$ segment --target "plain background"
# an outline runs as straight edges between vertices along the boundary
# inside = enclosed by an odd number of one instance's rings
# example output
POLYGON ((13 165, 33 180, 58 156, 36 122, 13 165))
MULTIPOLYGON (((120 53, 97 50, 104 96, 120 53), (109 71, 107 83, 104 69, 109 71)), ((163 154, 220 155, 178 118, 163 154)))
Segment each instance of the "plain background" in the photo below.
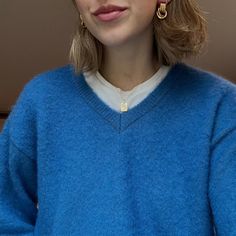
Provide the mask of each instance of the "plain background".
MULTIPOLYGON (((64 65, 68 63, 68 54, 75 26, 77 16, 72 4, 72 0, 42 0, 38 1, 30 0, 1 0, 0 3, 0 111, 8 111, 15 102, 24 85, 35 75, 44 71, 64 65)), ((228 2, 199 0, 202 9, 207 12, 207 17, 209 24, 209 41, 207 49, 197 60, 187 61, 194 65, 221 75, 230 80, 236 82, 236 50, 235 46, 236 32, 235 22, 236 16, 236 0, 226 0, 228 2)))

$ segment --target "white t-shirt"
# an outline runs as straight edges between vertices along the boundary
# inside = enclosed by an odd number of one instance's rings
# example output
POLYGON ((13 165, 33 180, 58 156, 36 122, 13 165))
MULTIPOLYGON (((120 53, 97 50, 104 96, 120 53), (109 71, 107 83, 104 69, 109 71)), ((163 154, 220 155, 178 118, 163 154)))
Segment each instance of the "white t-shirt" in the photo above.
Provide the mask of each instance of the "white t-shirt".
POLYGON ((161 66, 157 72, 150 78, 144 82, 138 85, 131 90, 127 91, 124 91, 116 87, 106 80, 98 71, 95 73, 84 72, 84 76, 87 83, 97 95, 100 99, 110 107, 115 110, 119 112, 123 112, 128 110, 139 104, 142 101, 161 83, 168 73, 171 67, 169 66, 161 66))

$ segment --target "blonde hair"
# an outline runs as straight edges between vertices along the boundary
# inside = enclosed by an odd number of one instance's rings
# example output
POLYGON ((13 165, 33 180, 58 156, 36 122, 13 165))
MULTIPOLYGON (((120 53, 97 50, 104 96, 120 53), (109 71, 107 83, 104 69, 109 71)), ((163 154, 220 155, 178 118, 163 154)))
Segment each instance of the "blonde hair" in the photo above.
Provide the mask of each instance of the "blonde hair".
MULTIPOLYGON (((155 14, 153 20, 153 24, 155 48, 158 60, 159 63, 163 65, 173 65, 191 56, 195 56, 199 54, 205 43, 207 38, 207 25, 202 12, 197 4, 196 0, 172 0, 167 7, 168 14, 167 18, 163 20, 159 20, 155 14)), ((78 19, 78 24, 72 42, 69 54, 69 58, 77 73, 89 71, 95 72, 99 69, 102 61, 103 46, 86 28, 85 30, 81 24, 80 16, 78 19)), ((72 0, 75 7, 77 8, 75 0, 72 0)))

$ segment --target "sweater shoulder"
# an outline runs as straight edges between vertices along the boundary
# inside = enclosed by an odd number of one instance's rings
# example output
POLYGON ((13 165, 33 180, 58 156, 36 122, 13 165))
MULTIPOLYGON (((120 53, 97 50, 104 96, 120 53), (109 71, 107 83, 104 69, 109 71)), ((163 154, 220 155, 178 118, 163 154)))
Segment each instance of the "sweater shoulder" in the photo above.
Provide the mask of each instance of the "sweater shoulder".
POLYGON ((43 72, 37 74, 32 78, 35 80, 49 79, 54 80, 59 78, 63 76, 67 76, 66 77, 70 76, 73 71, 73 66, 71 64, 68 64, 58 67, 43 71, 43 72))
POLYGON ((47 101, 50 97, 55 99, 60 98, 60 95, 65 93, 65 91, 70 90, 73 88, 73 78, 75 75, 73 70, 73 66, 69 64, 63 66, 44 71, 33 76, 25 85, 20 95, 21 96, 25 96, 29 98, 35 106, 35 109, 40 109, 41 105, 47 101))
POLYGON ((226 93, 235 93, 236 89, 236 84, 220 75, 217 74, 209 71, 185 64, 179 64, 179 68, 181 75, 180 81, 182 82, 182 85, 191 86, 191 85, 196 87, 196 89, 199 89, 206 90, 206 92, 214 92, 215 94, 219 94, 223 95, 226 93))
POLYGON ((58 84, 58 85, 62 83, 70 80, 73 74, 73 67, 69 64, 66 65, 48 70, 44 71, 33 76, 31 80, 27 83, 26 83, 25 87, 27 87, 27 89, 33 89, 33 90, 37 88, 45 88, 48 86, 54 86, 58 84))
POLYGON ((226 104, 228 103, 236 105, 236 85, 232 82, 217 74, 212 72, 201 69, 186 64, 180 63, 182 64, 178 64, 173 68, 177 69, 172 70, 172 74, 175 78, 175 88, 173 91, 173 98, 182 98, 190 102, 198 107, 200 103, 201 104, 205 104, 205 107, 208 107, 208 109, 213 110, 217 108, 222 103, 226 104))
POLYGON ((183 89, 179 89, 180 93, 185 93, 187 98, 190 98, 191 95, 195 97, 194 101, 202 101, 196 105, 204 104, 204 109, 207 109, 208 115, 210 118, 213 113, 213 121, 212 144, 216 143, 231 132, 236 130, 236 120, 235 122, 236 114, 236 85, 232 82, 217 74, 196 68, 189 66, 181 65, 182 75, 184 75, 180 78, 180 82, 183 89))
POLYGON ((15 103, 12 107, 10 114, 3 127, 1 135, 7 134, 7 135, 11 140, 18 148, 20 150, 28 156, 34 158, 36 155, 37 136, 39 119, 39 114, 49 102, 58 98, 59 98, 59 89, 65 87, 66 83, 70 81, 72 74, 72 68, 69 64, 64 66, 60 67, 43 72, 34 76, 30 81, 25 84, 18 97, 15 103))

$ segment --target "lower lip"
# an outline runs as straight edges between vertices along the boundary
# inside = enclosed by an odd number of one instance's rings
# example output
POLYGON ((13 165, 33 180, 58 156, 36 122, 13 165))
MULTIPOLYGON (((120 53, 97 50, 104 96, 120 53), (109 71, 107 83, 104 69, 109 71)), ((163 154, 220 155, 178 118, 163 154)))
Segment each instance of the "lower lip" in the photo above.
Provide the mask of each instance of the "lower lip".
POLYGON ((126 10, 120 10, 118 11, 114 11, 107 13, 105 13, 97 15, 95 16, 100 20, 105 22, 109 22, 117 19, 120 18, 125 11, 126 10))

